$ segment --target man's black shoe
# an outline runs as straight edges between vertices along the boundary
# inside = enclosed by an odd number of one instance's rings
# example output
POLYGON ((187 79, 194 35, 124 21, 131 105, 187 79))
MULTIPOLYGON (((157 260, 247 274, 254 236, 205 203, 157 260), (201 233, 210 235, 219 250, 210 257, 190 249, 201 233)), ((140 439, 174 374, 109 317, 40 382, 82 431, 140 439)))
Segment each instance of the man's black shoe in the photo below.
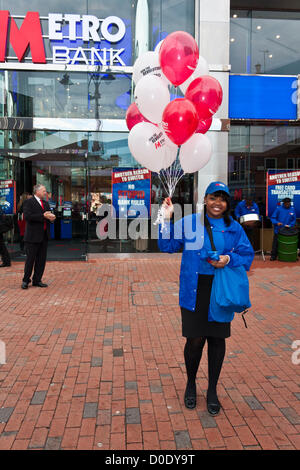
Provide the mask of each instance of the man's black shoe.
POLYGON ((21 287, 23 289, 28 289, 28 283, 27 283, 23 281, 21 287))
POLYGON ((7 267, 11 266, 10 262, 9 264, 3 263, 0 265, 0 267, 7 267))
POLYGON ((41 282, 36 283, 32 283, 33 286, 36 286, 44 288, 49 286, 48 285, 40 281, 41 282))

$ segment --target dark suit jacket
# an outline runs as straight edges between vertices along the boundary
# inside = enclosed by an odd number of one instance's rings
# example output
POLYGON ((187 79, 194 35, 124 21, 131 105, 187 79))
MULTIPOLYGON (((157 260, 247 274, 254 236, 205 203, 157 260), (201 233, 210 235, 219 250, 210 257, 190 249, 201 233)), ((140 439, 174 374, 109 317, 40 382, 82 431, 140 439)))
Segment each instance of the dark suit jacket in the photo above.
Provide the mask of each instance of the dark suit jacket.
POLYGON ((42 215, 46 211, 50 211, 50 207, 47 201, 43 201, 44 211, 34 196, 26 200, 23 205, 23 211, 24 217, 26 221, 26 227, 24 237, 24 242, 39 243, 43 241, 44 235, 44 223, 46 220, 48 240, 50 238, 50 222, 42 215))

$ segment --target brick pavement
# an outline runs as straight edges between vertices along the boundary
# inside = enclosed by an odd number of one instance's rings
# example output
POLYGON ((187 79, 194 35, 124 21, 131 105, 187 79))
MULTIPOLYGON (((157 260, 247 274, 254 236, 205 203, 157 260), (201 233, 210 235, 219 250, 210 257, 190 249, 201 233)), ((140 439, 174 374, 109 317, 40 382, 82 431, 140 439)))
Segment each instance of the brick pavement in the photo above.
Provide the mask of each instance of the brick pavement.
POLYGON ((224 407, 218 417, 212 418, 206 411, 207 364, 206 351, 203 356, 197 379, 198 401, 196 410, 185 410, 182 399, 185 387, 185 373, 178 298, 178 278, 180 259, 177 255, 156 256, 150 259, 105 259, 87 262, 47 262, 44 280, 50 284, 48 289, 30 287, 26 292, 19 289, 24 265, 18 262, 0 271, 0 339, 6 344, 6 364, 0 365, 0 449, 84 449, 113 450, 250 449, 300 449, 300 351, 292 348, 293 341, 300 340, 300 319, 299 296, 300 267, 298 263, 263 262, 260 258, 256 259, 249 275, 253 305, 247 316, 247 330, 241 318, 235 318, 232 325, 232 336, 227 341, 227 353, 219 383, 219 397, 224 407))

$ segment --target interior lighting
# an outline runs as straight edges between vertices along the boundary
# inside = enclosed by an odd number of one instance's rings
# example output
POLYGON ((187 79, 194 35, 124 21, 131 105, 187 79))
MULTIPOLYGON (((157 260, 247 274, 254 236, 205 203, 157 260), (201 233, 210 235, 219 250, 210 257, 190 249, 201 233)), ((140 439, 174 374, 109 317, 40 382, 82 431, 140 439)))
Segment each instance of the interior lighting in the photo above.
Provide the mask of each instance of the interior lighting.
POLYGON ((276 36, 276 39, 280 39, 280 35, 278 33, 276 36))
POLYGON ((261 24, 260 26, 259 24, 256 28, 257 30, 261 30, 262 28, 261 24))
POLYGON ((231 38, 230 41, 231 42, 235 42, 235 38, 231 38))

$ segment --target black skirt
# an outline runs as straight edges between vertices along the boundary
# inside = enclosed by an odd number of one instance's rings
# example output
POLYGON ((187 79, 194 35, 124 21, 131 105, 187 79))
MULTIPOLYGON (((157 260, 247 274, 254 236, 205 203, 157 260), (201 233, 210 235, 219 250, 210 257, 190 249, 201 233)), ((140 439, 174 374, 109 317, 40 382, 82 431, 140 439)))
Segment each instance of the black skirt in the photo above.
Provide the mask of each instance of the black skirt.
POLYGON ((182 336, 189 338, 204 337, 213 337, 226 338, 231 336, 231 322, 222 322, 208 321, 208 313, 213 277, 213 275, 198 275, 197 297, 195 311, 191 311, 181 306, 182 324, 182 336))

